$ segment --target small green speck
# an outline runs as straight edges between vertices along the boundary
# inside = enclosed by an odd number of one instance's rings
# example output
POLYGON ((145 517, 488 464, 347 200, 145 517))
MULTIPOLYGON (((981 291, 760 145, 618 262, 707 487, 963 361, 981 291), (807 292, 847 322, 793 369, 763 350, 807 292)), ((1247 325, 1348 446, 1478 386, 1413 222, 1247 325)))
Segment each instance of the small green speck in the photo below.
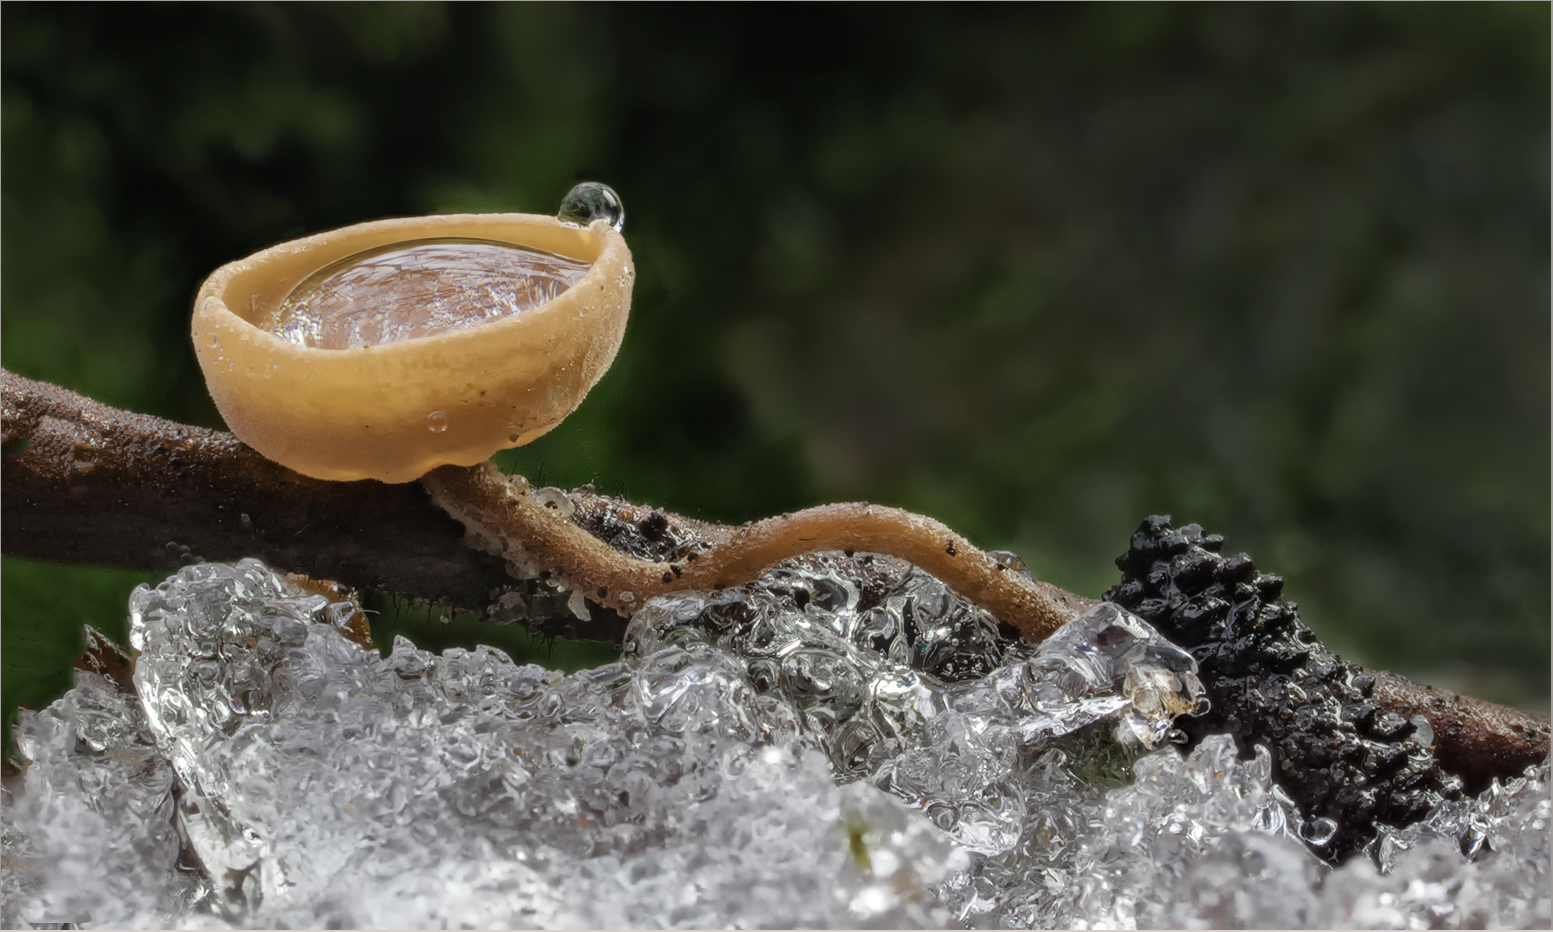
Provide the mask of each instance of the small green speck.
POLYGON ((848 843, 848 851, 854 863, 863 870, 871 872, 872 868, 866 837, 868 826, 860 817, 854 815, 848 817, 846 824, 848 843))

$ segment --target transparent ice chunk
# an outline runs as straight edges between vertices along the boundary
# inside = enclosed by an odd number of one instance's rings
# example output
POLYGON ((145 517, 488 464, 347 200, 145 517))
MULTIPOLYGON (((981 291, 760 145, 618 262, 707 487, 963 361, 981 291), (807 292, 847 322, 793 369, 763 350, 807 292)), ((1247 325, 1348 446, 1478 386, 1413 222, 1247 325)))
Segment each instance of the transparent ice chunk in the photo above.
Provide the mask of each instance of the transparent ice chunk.
MULTIPOLYGON (((706 645, 679 648, 569 676, 515 663, 494 648, 429 654, 400 639, 385 659, 344 637, 328 599, 301 593, 253 560, 234 567, 202 563, 133 596, 131 618, 140 709, 131 701, 116 708, 114 728, 138 733, 164 779, 139 791, 157 799, 166 837, 143 869, 173 882, 184 868, 209 882, 190 908, 139 899, 90 917, 110 925, 221 924, 291 927, 874 925, 934 926, 947 922, 932 887, 966 855, 908 809, 870 786, 837 787, 823 758, 802 747, 791 711, 755 694, 734 659, 706 645)), ((6 850, 33 851, 29 865, 82 856, 27 817, 6 850)), ((19 906, 21 918, 45 922, 67 904, 55 884, 19 906)), ((24 798, 53 799, 52 765, 33 764, 24 798)), ((45 748, 32 721, 21 728, 35 760, 65 753, 64 738, 45 748)), ((134 878, 99 858, 82 860, 79 872, 118 872, 127 890, 134 878)), ((17 886, 42 883, 30 870, 20 870, 17 886)), ((82 769, 72 757, 58 764, 69 775, 82 769)), ((88 682, 61 701, 76 704, 88 682)), ((80 819, 57 826, 68 835, 80 819)), ((126 820, 145 832, 147 819, 126 820)))
POLYGON ((267 328, 281 338, 305 346, 335 350, 385 344, 471 328, 538 308, 566 290, 588 272, 591 263, 529 247, 473 238, 444 238, 403 242, 368 250, 326 266, 302 282, 289 294, 267 328))
POLYGON ((1134 616, 1112 605, 1101 605, 1035 648, 1001 639, 994 619, 924 572, 889 557, 871 556, 865 566, 839 554, 811 555, 775 569, 755 585, 714 593, 683 594, 656 600, 634 617, 626 636, 627 652, 639 655, 678 646, 712 644, 740 658, 755 690, 794 707, 805 743, 825 753, 840 781, 864 780, 925 811, 935 824, 967 848, 990 855, 1016 845, 1030 812, 1018 762, 1052 740, 1099 722, 1110 723, 1114 740, 1137 751, 1160 745, 1177 715, 1199 710, 1201 691, 1193 659, 1134 616))
POLYGON ((1169 742, 1171 720, 1202 708, 1191 659, 1126 612, 1102 605, 1036 648, 1000 638, 994 622, 933 578, 890 558, 825 554, 792 561, 747 587, 653 599, 633 621, 622 661, 568 676, 516 663, 492 648, 431 654, 399 639, 384 658, 344 636, 345 605, 295 589, 257 562, 193 566, 131 598, 131 635, 139 655, 131 685, 83 671, 66 697, 17 724, 18 743, 30 761, 18 793, 4 791, 4 924, 67 922, 116 927, 629 927, 640 926, 1371 927, 1548 926, 1549 776, 1547 764, 1405 829, 1383 829, 1370 853, 1334 870, 1312 856, 1298 838, 1316 831, 1281 801, 1266 750, 1241 761, 1229 736, 1211 736, 1186 755, 1169 742))
POLYGON ((176 783, 173 769, 161 755, 139 709, 138 697, 94 672, 77 671, 75 688, 42 712, 22 711, 15 731, 19 752, 31 762, 26 771, 26 792, 0 791, 4 822, 4 869, 0 873, 0 918, 8 929, 27 923, 78 923, 105 927, 161 925, 163 916, 179 916, 206 893, 207 884, 199 874, 177 870, 180 842, 174 821, 176 783))

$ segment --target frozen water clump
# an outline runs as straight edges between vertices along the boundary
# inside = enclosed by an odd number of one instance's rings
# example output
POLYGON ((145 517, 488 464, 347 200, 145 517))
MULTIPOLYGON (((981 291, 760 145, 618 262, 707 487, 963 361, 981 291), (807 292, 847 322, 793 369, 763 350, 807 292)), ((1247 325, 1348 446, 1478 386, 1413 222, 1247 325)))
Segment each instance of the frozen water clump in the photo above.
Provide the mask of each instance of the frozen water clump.
POLYGON ((1100 605, 1036 648, 1000 637, 994 618, 922 571, 886 556, 818 554, 787 562, 748 586, 712 593, 690 593, 656 599, 634 618, 626 637, 628 655, 709 643, 740 658, 755 689, 795 710, 805 742, 825 753, 841 781, 865 780, 922 810, 953 839, 984 855, 1012 850, 1034 820, 1046 824, 1030 806, 1052 802, 1042 795, 1066 785, 1056 740, 1099 722, 1112 723, 1111 736, 1092 739, 1094 759, 1113 752, 1121 772, 1129 755, 1163 742, 1174 716, 1202 708, 1191 656, 1160 638, 1146 624, 1114 606, 1100 605), (1047 752, 1047 766, 1031 766, 1047 752))
POLYGON ((750 587, 659 598, 636 616, 628 633, 627 650, 648 651, 713 644, 741 658, 757 691, 794 708, 804 741, 826 753, 838 778, 873 783, 912 805, 976 854, 968 868, 948 876, 938 892, 960 923, 1020 927, 1347 926, 1387 916, 1393 925, 1536 921, 1547 914, 1546 784, 1516 791, 1525 804, 1502 822, 1525 863, 1502 858, 1477 887, 1502 898, 1488 911, 1477 905, 1440 912, 1438 894, 1482 867, 1461 857, 1381 878, 1362 860, 1334 873, 1299 841, 1331 829, 1315 819, 1305 823, 1271 779, 1271 755, 1264 749, 1241 761, 1229 736, 1210 736, 1186 757, 1171 745, 1174 718, 1206 709, 1192 659, 1131 614, 1113 605, 1099 606, 1036 647, 1001 639, 992 620, 931 577, 886 557, 811 555, 778 568, 750 587), (1366 903, 1389 903, 1387 914, 1366 903))
MULTIPOLYGON (((643 653, 681 638, 716 642, 743 656, 786 659, 799 647, 850 652, 875 667, 880 660, 926 673, 946 683, 983 676, 1001 663, 1004 652, 1015 642, 1000 636, 994 618, 928 574, 903 561, 883 555, 822 553, 803 556, 779 564, 748 585, 715 592, 693 592, 661 597, 637 615, 627 636, 628 652, 643 653)), ((823 674, 813 681, 817 696, 827 696, 840 687, 824 682, 823 674)), ((812 678, 793 668, 794 683, 812 678)), ((760 667, 765 673, 781 673, 778 668, 760 667)))
MULTIPOLYGON (((180 846, 173 819, 174 773, 156 747, 133 692, 98 673, 77 671, 75 688, 41 712, 23 711, 15 729, 18 749, 28 762, 25 794, 4 790, 4 830, 3 921, 7 929, 43 923, 90 922, 105 927, 161 925, 160 916, 175 914, 204 892, 199 876, 176 870, 180 846)), ((111 650, 98 635, 88 631, 88 643, 111 650)))
POLYGON ((1334 902, 1324 918, 1328 923, 1370 927, 1547 928, 1553 924, 1553 892, 1550 888, 1550 788, 1548 761, 1507 782, 1496 781, 1478 797, 1443 804, 1421 822, 1403 829, 1383 827, 1371 848, 1383 876, 1376 878, 1368 860, 1346 867, 1328 885, 1334 902))
POLYGON ((1039 735, 1063 735, 1107 715, 1117 715, 1116 739, 1123 744, 1151 749, 1166 741, 1175 717, 1206 711, 1207 705, 1193 659, 1129 612, 1109 603, 1098 605, 1048 638, 1028 659, 1004 665, 978 685, 956 688, 959 708, 979 708, 969 697, 978 692, 995 692, 1005 719, 1012 718, 1016 730, 1027 741, 1039 735))
MULTIPOLYGON (((1320 864, 1295 840, 1271 783, 1271 756, 1262 748, 1251 761, 1239 761, 1232 739, 1213 735, 1184 758, 1172 748, 1136 761, 1134 784, 1112 790, 1094 810, 1088 833, 1074 839, 1068 862, 1070 883, 1054 892, 1041 882, 1015 882, 1002 921, 1043 926, 1112 927, 1176 927, 1208 924, 1217 927, 1307 927, 1310 888, 1320 875, 1320 864)), ((999 871, 1019 876, 1017 862, 998 864, 999 871)))
POLYGON ((792 562, 747 588, 654 599, 633 622, 626 660, 570 676, 515 663, 495 649, 428 654, 401 640, 386 659, 349 640, 349 605, 299 591, 256 562, 195 566, 132 597, 133 681, 111 662, 79 674, 76 689, 17 728, 29 765, 21 793, 5 796, 5 923, 70 921, 113 926, 449 927, 796 926, 1427 926, 1548 925, 1548 766, 1400 831, 1384 830, 1372 853, 1333 870, 1298 840, 1323 827, 1302 821, 1273 782, 1268 752, 1240 761, 1230 737, 1210 735, 1188 756, 1174 746, 1173 717, 1202 708, 1191 660, 1123 610, 1100 605, 1036 648, 1001 637, 994 622, 931 578, 886 557, 819 555, 792 562))
POLYGON ((1270 754, 1259 746, 1252 761, 1238 760, 1232 738, 1214 734, 1185 759, 1168 750, 1136 762, 1136 783, 1109 793, 1091 834, 1080 839, 1072 859, 1075 883, 1056 893, 1027 882, 1011 891, 1000 919, 1004 924, 1072 927, 1417 928, 1547 927, 1548 921, 1548 765, 1470 802, 1443 805, 1424 822, 1404 830, 1382 830, 1383 874, 1368 857, 1356 857, 1335 870, 1309 853, 1296 837, 1307 829, 1290 820, 1292 806, 1271 780, 1270 754), (1462 853, 1477 831, 1488 834, 1474 861, 1462 853))
MULTIPOLYGON (((289 927, 516 926, 940 925, 948 918, 928 891, 965 857, 916 814, 868 786, 837 788, 822 758, 798 745, 796 722, 780 704, 755 692, 736 661, 704 645, 689 645, 568 677, 533 666, 518 666, 496 649, 423 653, 401 639, 387 659, 361 648, 341 633, 341 604, 300 592, 253 560, 235 566, 198 565, 132 598, 132 639, 141 652, 134 678, 146 711, 117 707, 114 727, 154 737, 166 778, 158 784, 111 782, 89 807, 120 806, 129 784, 159 800, 161 825, 179 827, 184 864, 210 881, 194 912, 144 912, 116 924, 218 923, 289 927)), ((167 841, 148 863, 81 862, 119 879, 114 890, 150 876, 174 882, 178 847, 167 841)), ((16 838, 38 844, 40 828, 21 818, 16 838)), ((26 796, 49 789, 31 771, 26 796)))
MULTIPOLYGON (((1048 794, 1064 792, 1073 778, 1070 766, 1109 768, 1112 779, 1125 779, 1127 759, 1164 741, 1174 716, 1200 708, 1201 697, 1190 656, 1163 641, 1144 624, 1113 606, 1100 605, 1065 627, 1033 651, 1021 645, 1011 646, 1002 664, 983 678, 944 685, 938 699, 943 711, 929 718, 919 739, 876 769, 870 778, 876 785, 925 809, 939 826, 973 850, 993 856, 1014 849, 1032 828, 1038 837, 1051 837, 1042 808, 1055 802, 1048 794)), ((1031 838, 1026 850, 1035 851, 1041 843, 1031 838)))

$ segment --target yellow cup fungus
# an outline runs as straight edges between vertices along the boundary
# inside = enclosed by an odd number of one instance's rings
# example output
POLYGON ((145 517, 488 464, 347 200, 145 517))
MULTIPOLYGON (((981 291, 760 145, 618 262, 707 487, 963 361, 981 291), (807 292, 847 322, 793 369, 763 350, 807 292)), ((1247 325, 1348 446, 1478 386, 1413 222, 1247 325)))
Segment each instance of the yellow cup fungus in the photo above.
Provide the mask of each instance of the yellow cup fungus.
POLYGON ((828 505, 709 533, 710 549, 687 554, 684 564, 645 560, 617 551, 553 509, 522 477, 504 477, 484 460, 500 449, 526 444, 551 429, 574 409, 611 364, 623 337, 634 279, 632 259, 619 232, 624 217, 617 195, 602 184, 584 183, 567 195, 558 217, 512 214, 434 216, 369 222, 281 244, 216 270, 197 293, 193 323, 194 343, 210 392, 232 432, 262 455, 302 474, 325 480, 421 481, 432 497, 492 553, 506 554, 517 576, 548 571, 575 591, 580 617, 587 617, 582 595, 629 616, 648 599, 670 591, 738 585, 783 559, 817 549, 865 550, 902 556, 932 573, 1037 641, 1077 614, 1053 589, 989 556, 932 519, 865 503, 828 505))
POLYGON ((216 270, 198 291, 193 320, 194 345, 212 397, 233 433, 264 456, 311 478, 411 482, 440 465, 475 465, 501 449, 527 444, 551 429, 575 408, 612 362, 623 337, 634 279, 632 258, 619 231, 619 200, 602 185, 583 185, 569 195, 560 217, 516 214, 446 215, 367 222, 274 246, 216 270), (578 209, 578 191, 614 207, 612 211, 578 209))

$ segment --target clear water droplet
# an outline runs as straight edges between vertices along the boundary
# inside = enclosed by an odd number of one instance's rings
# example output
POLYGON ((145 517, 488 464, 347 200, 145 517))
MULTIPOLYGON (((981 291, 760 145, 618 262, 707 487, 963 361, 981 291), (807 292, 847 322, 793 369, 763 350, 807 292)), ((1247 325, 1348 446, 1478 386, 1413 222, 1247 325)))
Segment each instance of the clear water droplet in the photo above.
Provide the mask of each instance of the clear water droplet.
POLYGON ((442 411, 432 411, 427 416, 427 421, 428 429, 434 433, 446 432, 447 427, 448 416, 442 411))
POLYGON ((575 512, 575 505, 562 489, 551 487, 545 487, 535 490, 532 494, 535 501, 543 507, 558 514, 564 518, 570 518, 575 512))
POLYGON ((586 227, 598 219, 606 219, 617 232, 622 230, 625 217, 623 205, 617 193, 609 186, 596 182, 582 182, 570 190, 561 203, 556 219, 564 223, 586 227))
POLYGON ((1307 822, 1300 828, 1300 834, 1303 839, 1315 846, 1323 846, 1330 842, 1336 834, 1338 827, 1334 820, 1324 817, 1318 817, 1307 822))
POLYGON ((470 238, 446 238, 408 241, 367 250, 328 265, 307 278, 289 294, 266 329, 285 340, 305 346, 336 350, 392 343, 476 327, 535 309, 559 296, 589 272, 590 262, 510 243, 470 238))

